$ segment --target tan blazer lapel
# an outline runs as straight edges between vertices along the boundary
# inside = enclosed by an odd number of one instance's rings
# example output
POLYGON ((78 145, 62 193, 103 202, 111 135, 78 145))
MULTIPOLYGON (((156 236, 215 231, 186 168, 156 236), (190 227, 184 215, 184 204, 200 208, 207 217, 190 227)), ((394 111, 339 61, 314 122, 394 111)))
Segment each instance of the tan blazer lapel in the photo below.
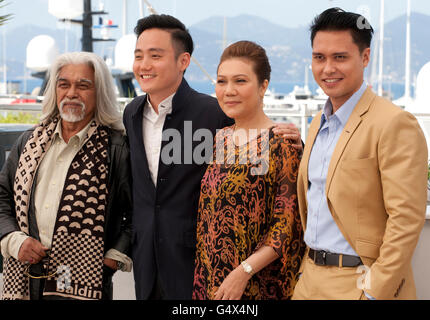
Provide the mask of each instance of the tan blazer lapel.
POLYGON ((305 191, 307 191, 308 187, 308 165, 311 151, 317 135, 318 133, 321 121, 322 111, 319 111, 313 120, 309 129, 308 134, 305 145, 304 151, 302 156, 301 163, 302 164, 304 169, 303 172, 305 191))
POLYGON ((369 87, 368 87, 355 107, 350 116, 346 124, 344 129, 341 134, 335 148, 331 158, 328 170, 326 184, 326 194, 327 196, 331 185, 332 179, 336 169, 339 161, 342 155, 347 144, 357 128, 360 124, 362 120, 362 115, 366 113, 369 108, 371 103, 376 96, 369 87))
POLYGON ((307 211, 308 201, 307 197, 308 181, 308 166, 310 154, 318 132, 321 119, 321 110, 313 119, 309 128, 304 150, 300 164, 298 182, 298 187, 297 191, 298 195, 300 216, 302 221, 303 228, 306 230, 307 218, 307 211))

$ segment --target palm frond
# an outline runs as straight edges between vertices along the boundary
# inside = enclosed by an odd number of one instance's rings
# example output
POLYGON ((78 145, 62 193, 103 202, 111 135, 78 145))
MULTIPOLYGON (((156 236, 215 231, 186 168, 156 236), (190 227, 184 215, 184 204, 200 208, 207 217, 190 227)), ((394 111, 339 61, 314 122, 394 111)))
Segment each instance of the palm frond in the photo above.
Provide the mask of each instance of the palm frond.
MULTIPOLYGON (((1 16, 0 14, 0 26, 2 25, 7 21, 11 19, 13 15, 12 14, 8 14, 1 16)), ((0 9, 1 9, 7 5, 7 3, 3 4, 1 4, 5 1, 4 0, 0 0, 0 9)))

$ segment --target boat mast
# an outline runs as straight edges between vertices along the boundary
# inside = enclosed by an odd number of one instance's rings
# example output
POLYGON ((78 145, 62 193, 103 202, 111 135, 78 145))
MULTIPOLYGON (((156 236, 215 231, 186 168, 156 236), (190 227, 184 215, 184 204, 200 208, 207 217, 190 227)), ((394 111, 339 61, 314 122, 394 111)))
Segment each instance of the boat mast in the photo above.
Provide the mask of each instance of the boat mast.
POLYGON ((6 28, 7 27, 3 26, 2 35, 2 40, 3 46, 2 44, 3 50, 2 49, 3 61, 3 72, 4 90, 4 94, 7 94, 7 75, 6 56, 6 28))
POLYGON ((310 69, 310 65, 306 64, 305 65, 305 79, 304 90, 306 94, 310 93, 309 85, 309 81, 308 70, 310 69))
POLYGON ((223 49, 224 51, 227 46, 227 18, 228 17, 224 16, 223 34, 223 40, 222 51, 223 49))
POLYGON ((92 26, 93 26, 92 22, 91 7, 91 0, 84 0, 84 11, 82 23, 82 51, 91 52, 93 52, 92 31, 92 26))
POLYGON ((383 95, 383 89, 382 85, 383 81, 383 50, 384 30, 384 0, 380 0, 380 19, 379 42, 379 64, 378 85, 378 95, 381 96, 383 95))
POLYGON ((122 31, 124 37, 127 33, 127 0, 123 0, 123 24, 122 31))
POLYGON ((139 6, 140 18, 143 18, 144 16, 144 4, 143 0, 139 0, 139 6))
POLYGON ((84 0, 84 8, 83 16, 82 20, 70 19, 58 19, 63 22, 69 21, 71 23, 82 25, 82 51, 93 52, 93 42, 104 41, 116 41, 113 39, 93 38, 92 33, 93 23, 92 19, 93 15, 104 15, 108 13, 103 10, 97 11, 92 11, 91 7, 91 0, 84 0))
POLYGON ((405 93, 404 97, 406 100, 410 100, 411 96, 410 91, 410 66, 411 58, 410 47, 411 43, 410 38, 410 30, 411 26, 410 22, 411 12, 411 0, 407 0, 407 14, 406 35, 406 47, 405 68, 405 93))

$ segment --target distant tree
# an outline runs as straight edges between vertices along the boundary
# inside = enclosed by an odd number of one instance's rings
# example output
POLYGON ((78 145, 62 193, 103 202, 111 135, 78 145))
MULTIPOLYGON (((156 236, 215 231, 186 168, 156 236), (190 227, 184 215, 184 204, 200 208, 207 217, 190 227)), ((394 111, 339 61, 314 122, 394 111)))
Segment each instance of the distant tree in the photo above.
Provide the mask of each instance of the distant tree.
MULTIPOLYGON (((10 19, 12 15, 10 14, 8 14, 6 15, 1 16, 0 14, 0 26, 6 22, 6 21, 10 19)), ((0 0, 0 9, 4 7, 7 4, 3 4, 3 1, 5 0, 0 0)))

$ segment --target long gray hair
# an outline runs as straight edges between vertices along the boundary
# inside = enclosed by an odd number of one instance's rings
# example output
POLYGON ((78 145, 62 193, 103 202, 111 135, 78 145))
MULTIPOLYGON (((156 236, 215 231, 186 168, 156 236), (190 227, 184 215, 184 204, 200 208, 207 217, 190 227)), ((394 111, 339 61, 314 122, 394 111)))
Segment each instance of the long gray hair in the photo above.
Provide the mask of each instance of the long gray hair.
POLYGON ((42 114, 41 121, 54 117, 59 113, 56 101, 57 100, 56 91, 56 84, 60 71, 64 66, 74 64, 88 64, 94 71, 96 95, 96 102, 95 119, 101 124, 120 131, 124 132, 121 113, 120 113, 114 86, 112 76, 105 62, 100 57, 93 53, 87 52, 72 52, 60 55, 53 64, 49 72, 49 78, 45 92, 42 107, 42 114))

